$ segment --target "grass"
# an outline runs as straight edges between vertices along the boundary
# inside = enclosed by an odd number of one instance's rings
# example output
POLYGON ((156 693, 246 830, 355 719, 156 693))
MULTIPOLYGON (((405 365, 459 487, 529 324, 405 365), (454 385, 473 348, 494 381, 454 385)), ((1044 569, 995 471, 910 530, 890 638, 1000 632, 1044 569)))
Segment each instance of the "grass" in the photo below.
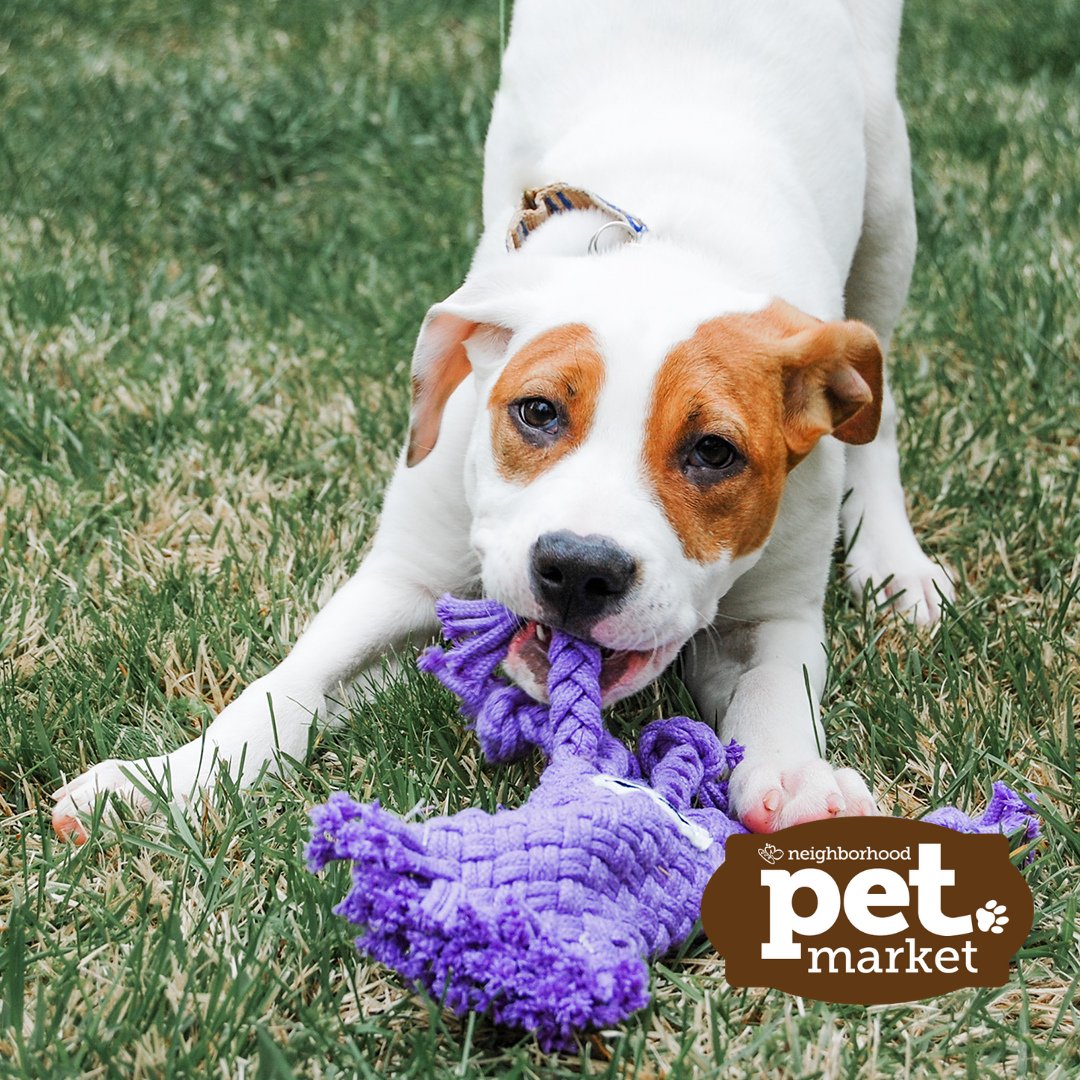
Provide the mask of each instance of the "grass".
MULTIPOLYGON (((868 772, 891 811, 914 815, 945 800, 976 808, 999 776, 1041 793, 1047 840, 1027 876, 1035 897, 1036 923, 1005 988, 963 992, 909 1006, 840 1007, 726 986, 721 962, 699 943, 653 966, 653 1005, 618 1029, 583 1042, 581 1057, 541 1055, 534 1042, 447 1015, 353 952, 349 928, 328 911, 343 879, 315 880, 301 867, 306 808, 339 787, 405 811, 421 802, 436 810, 513 800, 531 779, 530 769, 484 770, 447 696, 408 673, 318 746, 292 779, 98 832, 79 850, 52 840, 46 793, 96 760, 174 747, 285 652, 308 616, 360 561, 406 421, 407 360, 423 310, 461 280, 478 232, 482 137, 497 75, 500 5, 321 1, 244 5, 206 0, 11 0, 0 8, 0 917, 0 1074, 24 1076, 807 1077, 1074 1075, 1077 1065, 1077 600, 1080 221, 1080 12, 1070 0, 909 4, 900 79, 912 129, 921 241, 916 279, 891 362, 902 408, 905 477, 918 532, 964 582, 955 612, 925 635, 833 591, 826 720, 835 757, 868 772)), ((626 724, 678 704, 679 684, 667 677, 660 694, 621 709, 626 724)))

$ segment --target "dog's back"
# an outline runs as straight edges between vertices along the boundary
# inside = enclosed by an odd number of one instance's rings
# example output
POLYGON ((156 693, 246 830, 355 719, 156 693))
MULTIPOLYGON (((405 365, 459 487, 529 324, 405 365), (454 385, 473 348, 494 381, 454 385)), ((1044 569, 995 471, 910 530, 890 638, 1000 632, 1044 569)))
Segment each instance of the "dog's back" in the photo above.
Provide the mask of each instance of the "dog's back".
POLYGON ((571 18, 553 18, 550 4, 518 0, 485 154, 485 224, 494 248, 523 190, 564 179, 621 201, 668 237, 705 246, 761 248, 760 234, 753 245, 741 245, 737 237, 750 221, 759 233, 773 222, 779 234, 793 227, 786 217, 815 221, 837 267, 849 264, 858 238, 865 182, 863 41, 894 50, 899 4, 849 7, 843 0, 759 3, 754 0, 709 4, 686 0, 665 4, 602 0, 579 7, 571 18))

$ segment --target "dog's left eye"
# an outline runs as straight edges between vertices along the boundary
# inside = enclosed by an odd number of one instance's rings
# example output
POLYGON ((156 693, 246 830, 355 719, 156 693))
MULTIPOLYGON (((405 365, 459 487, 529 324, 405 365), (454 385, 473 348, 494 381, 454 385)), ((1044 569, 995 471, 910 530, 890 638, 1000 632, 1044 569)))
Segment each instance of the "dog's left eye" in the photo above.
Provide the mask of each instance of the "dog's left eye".
POLYGON ((717 435, 704 435, 691 448, 687 458, 687 465, 696 469, 705 469, 713 472, 731 470, 740 460, 739 453, 729 441, 717 435))
POLYGON ((520 402, 518 406, 518 415, 524 425, 553 435, 558 429, 558 411, 555 405, 550 400, 542 398, 529 398, 520 402))

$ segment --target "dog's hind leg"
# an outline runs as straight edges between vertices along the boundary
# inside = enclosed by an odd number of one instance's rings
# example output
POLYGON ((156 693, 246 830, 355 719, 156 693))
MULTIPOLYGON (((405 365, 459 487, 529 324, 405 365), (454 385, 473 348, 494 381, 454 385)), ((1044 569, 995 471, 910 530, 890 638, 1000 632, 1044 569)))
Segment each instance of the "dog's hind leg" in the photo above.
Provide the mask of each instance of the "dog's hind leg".
MULTIPOLYGON (((926 557, 910 526, 900 479, 896 403, 885 379, 880 426, 876 439, 865 446, 847 446, 845 487, 850 491, 840 513, 848 559, 848 583, 858 596, 869 582, 884 593, 896 608, 921 625, 935 623, 940 616, 942 596, 950 601, 955 593, 947 571, 926 557)), ((887 356, 893 330, 907 296, 915 256, 916 228, 906 125, 890 79, 878 68, 868 80, 867 143, 868 173, 863 230, 846 286, 846 315, 868 323, 878 335, 887 356)))

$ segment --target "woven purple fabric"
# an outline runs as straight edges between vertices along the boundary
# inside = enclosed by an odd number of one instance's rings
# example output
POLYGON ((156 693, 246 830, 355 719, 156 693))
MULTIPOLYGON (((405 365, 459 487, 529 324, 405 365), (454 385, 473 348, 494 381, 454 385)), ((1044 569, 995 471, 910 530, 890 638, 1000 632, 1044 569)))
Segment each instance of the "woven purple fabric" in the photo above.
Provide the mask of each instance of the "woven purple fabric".
MULTIPOLYGON (((1027 804, 1036 802, 1037 796, 1029 791, 1026 803, 1015 790, 1000 781, 993 783, 991 798, 983 814, 975 819, 954 807, 943 807, 932 811, 923 817, 923 821, 945 827, 962 833, 997 834, 1012 835, 1023 831, 1025 841, 1031 842, 1040 836, 1040 820, 1027 804)), ((1033 851, 1028 853, 1026 862, 1035 856, 1033 851)))
MULTIPOLYGON (((601 719, 599 648, 554 630, 549 648, 548 705, 539 704, 495 674, 522 620, 494 602, 443 598, 436 606, 450 649, 430 648, 419 663, 458 696, 489 761, 508 761, 539 747, 549 763, 525 805, 489 814, 475 808, 419 822, 406 822, 375 804, 358 804, 340 792, 312 811, 313 829, 306 856, 313 871, 338 858, 352 861, 353 888, 334 910, 362 929, 356 945, 461 1014, 471 1009, 487 1013, 498 1023, 533 1031, 545 1049, 570 1047, 577 1032, 619 1022, 648 1002, 648 960, 685 941, 698 917, 704 886, 723 858, 725 839, 747 829, 729 815, 726 779, 743 755, 740 746, 722 743, 712 729, 685 716, 652 722, 641 730, 635 754, 607 731, 601 719)), ((955 810, 937 811, 940 824, 969 831, 1029 829, 1032 814, 1005 785, 995 785, 995 802, 977 823, 955 810)))

